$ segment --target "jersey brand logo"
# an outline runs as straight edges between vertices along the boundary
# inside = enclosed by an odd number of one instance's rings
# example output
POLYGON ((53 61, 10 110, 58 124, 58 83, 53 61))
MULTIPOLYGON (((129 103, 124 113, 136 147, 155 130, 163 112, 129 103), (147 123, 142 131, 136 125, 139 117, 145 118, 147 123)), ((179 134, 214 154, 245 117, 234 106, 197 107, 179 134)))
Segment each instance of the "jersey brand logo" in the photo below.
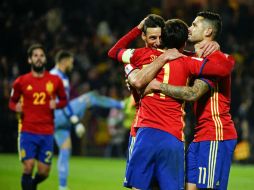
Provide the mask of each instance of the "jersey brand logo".
POLYGON ((28 85, 26 89, 26 90, 30 91, 34 88, 30 85, 28 85))

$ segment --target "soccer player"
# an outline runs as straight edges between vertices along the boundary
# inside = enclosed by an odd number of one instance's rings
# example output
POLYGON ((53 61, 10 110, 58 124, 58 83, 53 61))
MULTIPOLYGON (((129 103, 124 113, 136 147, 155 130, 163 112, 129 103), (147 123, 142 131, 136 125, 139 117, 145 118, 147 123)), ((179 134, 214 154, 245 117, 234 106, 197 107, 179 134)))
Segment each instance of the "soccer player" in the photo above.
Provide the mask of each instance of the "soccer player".
MULTIPOLYGON (((148 52, 149 48, 138 49, 132 50, 128 49, 126 50, 124 45, 128 44, 135 37, 135 33, 132 31, 138 30, 135 28, 125 36, 119 40, 115 46, 111 49, 109 53, 113 52, 113 50, 118 53, 115 55, 110 55, 110 57, 115 58, 113 57, 117 58, 120 61, 122 61, 126 63, 138 61, 140 60, 140 64, 142 64, 142 62, 150 63, 153 60, 159 55, 162 53, 160 51, 159 54, 156 50, 154 54, 154 55, 149 56, 149 53, 147 58, 143 55, 147 55, 147 50, 148 52), (117 49, 113 49, 117 47, 119 49, 115 50, 117 49), (157 53, 157 55, 156 56, 156 51, 157 53), (137 57, 139 58, 136 58, 137 57)), ((133 143, 130 147, 130 154, 133 146, 133 143)), ((126 183, 125 182, 125 186, 131 186, 126 183)), ((127 168, 128 166, 128 159, 127 161, 127 168)), ((128 70, 128 69, 129 68, 125 69, 128 70)), ((136 34, 137 35, 138 31, 136 34)))
POLYGON ((37 185, 48 177, 50 169, 50 166, 53 154, 53 143, 54 121, 54 109, 65 107, 67 100, 62 81, 59 77, 52 75, 45 70, 46 63, 47 61, 44 47, 39 44, 32 44, 28 50, 28 62, 31 66, 31 72, 20 76, 14 81, 9 104, 10 109, 16 112, 20 113, 19 122, 19 134, 18 143, 19 155, 23 165, 23 173, 21 179, 22 190, 36 190, 37 185), (34 177, 32 177, 35 164, 37 164, 37 172, 34 177), (56 98, 58 98, 59 102, 56 102, 56 98))
MULTIPOLYGON (((161 189, 183 189, 184 185, 184 168, 183 129, 184 125, 183 118, 184 114, 183 109, 183 102, 171 98, 159 93, 154 93, 146 96, 141 99, 136 126, 138 128, 136 140, 127 171, 126 184, 131 187, 136 187, 133 189, 149 189, 151 181, 155 178, 158 182, 161 189)), ((144 82, 148 82, 155 76, 160 81, 167 83, 171 82, 176 85, 186 84, 190 75, 197 75, 200 73, 207 75, 211 75, 224 76, 232 70, 232 62, 225 55, 220 52, 214 52, 206 60, 187 57, 183 57, 170 62, 160 64, 161 59, 166 61, 170 55, 163 54, 152 63, 148 65, 141 70, 137 69, 137 66, 130 65, 128 69, 130 82, 137 89, 143 88, 144 82), (216 60, 220 57, 220 61, 216 60)), ((182 50, 188 37, 188 27, 184 22, 178 19, 173 19, 166 22, 165 31, 162 35, 162 41, 167 48, 175 48, 182 50)), ((157 55, 150 51, 150 58, 157 55)))
MULTIPOLYGON (((173 98, 190 101, 196 101, 194 105, 194 114, 195 112, 197 122, 195 128, 195 133, 193 142, 190 145, 187 154, 186 162, 187 178, 187 190, 206 189, 215 189, 226 190, 227 188, 229 173, 233 154, 236 144, 237 134, 230 113, 230 98, 231 88, 230 75, 220 79, 214 78, 207 80, 203 78, 196 79, 192 87, 174 86, 156 81, 152 81, 145 90, 150 91, 151 88, 173 98)), ((199 53, 198 45, 200 41, 205 40, 209 41, 216 39, 219 35, 221 28, 221 19, 218 14, 211 12, 199 12, 189 29, 189 41, 195 43, 197 56, 199 53)))
POLYGON ((81 118, 83 118, 86 109, 93 106, 98 106, 106 108, 113 108, 122 109, 123 105, 121 102, 104 96, 99 96, 96 92, 92 92, 86 93, 77 98, 70 101, 69 99, 70 93, 70 83, 68 78, 67 73, 71 71, 73 67, 74 58, 73 54, 65 50, 61 50, 56 54, 55 59, 55 66, 50 72, 50 73, 58 76, 62 79, 67 96, 68 100, 67 106, 63 109, 55 110, 55 132, 54 136, 59 149, 58 168, 59 186, 59 190, 67 190, 67 181, 69 170, 69 162, 71 151, 71 138, 70 134, 71 126, 74 126, 76 134, 80 139, 85 132, 85 128, 80 121, 81 118))

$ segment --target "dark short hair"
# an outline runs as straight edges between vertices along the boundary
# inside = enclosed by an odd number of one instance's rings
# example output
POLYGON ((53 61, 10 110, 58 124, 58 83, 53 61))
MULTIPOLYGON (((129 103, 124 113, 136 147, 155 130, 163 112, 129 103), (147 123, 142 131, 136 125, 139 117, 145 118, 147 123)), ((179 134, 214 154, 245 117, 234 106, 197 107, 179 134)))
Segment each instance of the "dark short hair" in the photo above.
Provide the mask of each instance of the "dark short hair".
POLYGON ((183 21, 179 19, 171 19, 165 22, 165 26, 162 31, 162 43, 164 47, 169 48, 176 48, 178 49, 184 46, 188 38, 188 25, 183 21))
POLYGON ((142 30, 146 35, 147 28, 156 28, 158 27, 163 28, 165 26, 165 22, 163 18, 161 16, 154 14, 149 14, 147 17, 147 18, 144 23, 143 30, 142 30))
POLYGON ((218 39, 218 38, 220 35, 222 28, 222 20, 220 15, 216 13, 208 11, 202 11, 197 14, 197 16, 201 16, 202 17, 209 23, 210 23, 213 28, 213 39, 218 39))
POLYGON ((73 57, 73 54, 70 52, 66 50, 62 50, 58 51, 55 57, 55 63, 58 63, 62 60, 66 58, 70 58, 73 57))
POLYGON ((34 50, 37 49, 42 49, 45 54, 46 54, 46 52, 45 48, 42 44, 36 43, 37 44, 33 44, 28 48, 27 53, 28 57, 31 57, 33 53, 34 50))

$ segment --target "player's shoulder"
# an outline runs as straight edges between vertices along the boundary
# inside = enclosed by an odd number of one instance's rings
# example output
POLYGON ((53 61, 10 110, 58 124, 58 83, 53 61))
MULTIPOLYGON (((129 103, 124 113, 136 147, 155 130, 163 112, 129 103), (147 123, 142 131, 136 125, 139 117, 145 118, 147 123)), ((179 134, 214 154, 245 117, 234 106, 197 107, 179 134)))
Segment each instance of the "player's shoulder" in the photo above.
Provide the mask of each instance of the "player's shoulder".
POLYGON ((216 51, 207 56, 208 59, 211 58, 219 59, 224 57, 232 59, 232 55, 231 57, 230 55, 223 52, 219 50, 216 51))
POLYGON ((46 71, 45 74, 46 77, 48 78, 56 81, 61 80, 58 75, 50 73, 51 72, 46 71))
POLYGON ((58 73, 58 71, 55 67, 53 68, 49 71, 50 74, 57 75, 58 73))
POLYGON ((27 73, 21 75, 15 79, 15 82, 22 82, 28 80, 28 81, 31 80, 32 76, 31 72, 27 73))
POLYGON ((141 48, 139 48, 133 49, 133 54, 137 55, 141 55, 145 52, 149 51, 150 49, 151 48, 143 47, 141 48))
POLYGON ((188 63, 190 61, 196 61, 203 62, 204 60, 204 58, 192 56, 183 56, 185 57, 181 57, 177 60, 182 61, 186 63, 188 63))

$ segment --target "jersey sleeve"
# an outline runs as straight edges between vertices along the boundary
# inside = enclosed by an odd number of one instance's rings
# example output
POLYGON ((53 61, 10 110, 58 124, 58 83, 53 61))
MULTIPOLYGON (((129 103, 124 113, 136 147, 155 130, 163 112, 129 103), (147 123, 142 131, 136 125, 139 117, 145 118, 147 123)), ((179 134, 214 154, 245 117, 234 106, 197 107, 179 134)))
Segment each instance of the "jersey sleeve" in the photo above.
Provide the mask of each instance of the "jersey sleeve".
MULTIPOLYGON (((120 39, 108 52, 108 56, 111 58, 120 62, 122 62, 123 61, 120 59, 118 59, 122 57, 117 55, 122 54, 123 54, 125 50, 131 42, 137 38, 141 33, 141 30, 136 27, 134 28, 120 39)), ((125 53, 128 54, 128 51, 125 53)))
POLYGON ((136 69, 140 69, 140 67, 141 67, 143 63, 140 59, 142 57, 143 53, 144 50, 140 48, 138 49, 132 49, 132 53, 127 54, 129 55, 121 56, 124 57, 123 62, 125 65, 124 64, 125 69, 125 73, 128 79, 129 74, 136 69))
POLYGON ((20 82, 20 78, 19 78, 15 80, 13 84, 10 97, 9 102, 9 108, 14 111, 16 111, 16 105, 19 101, 22 94, 20 82))
POLYGON ((62 81, 60 78, 56 78, 58 79, 57 81, 57 85, 56 94, 59 100, 57 103, 56 107, 57 109, 65 107, 67 104, 67 97, 62 81))
POLYGON ((234 67, 235 61, 232 56, 230 56, 221 52, 222 51, 216 51, 207 57, 207 61, 203 64, 201 69, 199 75, 211 75, 217 77, 224 77, 229 75, 232 71, 234 67))
POLYGON ((216 81, 216 79, 214 78, 204 78, 202 77, 197 79, 204 81, 208 86, 210 90, 213 89, 214 89, 216 81))
POLYGON ((206 58, 205 59, 201 58, 191 57, 185 57, 183 58, 189 71, 192 75, 199 76, 207 76, 220 77, 224 77, 230 74, 234 66, 234 60, 232 56, 228 56, 219 51, 216 51, 206 58))

